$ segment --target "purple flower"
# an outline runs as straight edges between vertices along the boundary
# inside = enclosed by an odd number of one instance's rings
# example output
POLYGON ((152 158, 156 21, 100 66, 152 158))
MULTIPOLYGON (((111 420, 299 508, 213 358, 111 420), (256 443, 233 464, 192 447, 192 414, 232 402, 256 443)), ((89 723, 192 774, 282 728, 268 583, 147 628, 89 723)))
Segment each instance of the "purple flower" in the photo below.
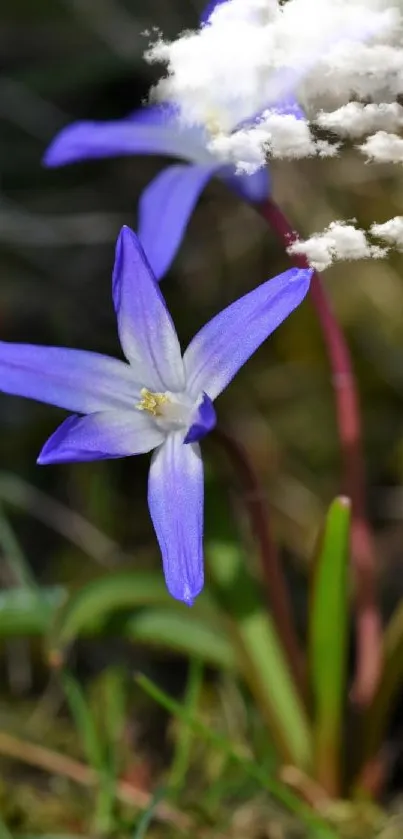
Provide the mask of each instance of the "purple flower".
POLYGON ((167 155, 181 158, 187 162, 170 165, 155 177, 142 193, 139 204, 139 216, 138 235, 148 257, 156 278, 161 279, 171 265, 184 235, 188 222, 201 193, 212 176, 218 176, 247 202, 262 202, 269 194, 269 175, 267 169, 262 169, 251 175, 236 175, 234 166, 224 166, 207 151, 203 128, 186 128, 179 124, 176 110, 166 105, 159 105, 134 113, 123 119, 106 122, 78 122, 68 126, 57 135, 46 152, 44 158, 45 166, 54 167, 92 158, 104 158, 122 155, 149 154, 167 155))
POLYGON ((121 345, 128 363, 96 353, 71 349, 0 342, 0 390, 52 404, 73 412, 46 442, 38 458, 38 464, 46 464, 123 457, 153 450, 149 479, 149 508, 162 553, 165 576, 169 592, 190 605, 203 586, 203 468, 198 441, 214 427, 216 418, 213 402, 257 348, 302 301, 308 291, 312 270, 291 269, 258 287, 226 308, 198 332, 182 356, 177 335, 160 290, 137 237, 128 227, 123 227, 117 242, 112 291, 121 345))
POLYGON ((228 1, 226 0, 210 0, 205 7, 200 16, 200 24, 206 24, 209 20, 210 16, 217 6, 218 6, 228 1))
MULTIPOLYGON (((265 201, 269 194, 271 185, 268 168, 262 168, 251 174, 237 174, 235 165, 222 165, 207 149, 206 130, 201 126, 185 127, 178 117, 178 109, 173 105, 165 103, 135 111, 123 119, 111 121, 80 121, 67 126, 55 137, 45 153, 43 161, 47 167, 57 167, 83 160, 132 155, 166 155, 182 159, 187 162, 170 165, 154 178, 141 195, 138 213, 138 235, 156 278, 160 280, 168 270, 179 248, 191 215, 202 191, 212 176, 217 176, 240 197, 248 203, 255 204, 265 201)), ((293 113, 300 117, 304 115, 289 89, 278 104, 278 111, 293 113)), ((215 7, 229 0, 210 0, 200 17, 200 24, 206 24, 215 7)), ((251 118, 252 123, 259 114, 251 118)))
MULTIPOLYGON (((153 179, 140 198, 138 235, 156 278, 161 279, 169 268, 180 245, 190 217, 201 193, 212 176, 217 175, 247 202, 257 202, 265 200, 269 192, 270 183, 268 171, 261 170, 253 175, 235 175, 235 167, 222 165, 207 151, 205 131, 201 128, 187 128, 179 124, 177 109, 167 104, 139 110, 120 120, 100 122, 82 121, 67 126, 54 139, 44 155, 44 164, 49 167, 56 167, 84 160, 136 154, 172 156, 187 161, 169 166, 153 179)), ((211 0, 201 16, 201 22, 206 22, 216 5, 227 0, 211 0)))

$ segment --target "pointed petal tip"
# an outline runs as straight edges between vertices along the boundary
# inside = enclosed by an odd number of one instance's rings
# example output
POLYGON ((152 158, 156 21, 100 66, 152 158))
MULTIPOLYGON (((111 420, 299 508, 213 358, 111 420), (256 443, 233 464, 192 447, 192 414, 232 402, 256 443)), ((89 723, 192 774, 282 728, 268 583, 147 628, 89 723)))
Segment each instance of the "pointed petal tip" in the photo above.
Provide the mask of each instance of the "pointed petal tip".
POLYGON ((49 145, 46 149, 42 157, 41 162, 44 167, 49 168, 55 168, 63 164, 63 160, 58 153, 58 137, 56 137, 49 145))
POLYGON ((39 465, 85 462, 126 457, 147 452, 160 445, 164 438, 158 428, 152 424, 145 413, 119 410, 113 411, 96 412, 85 416, 73 415, 67 418, 47 440, 40 453, 37 461, 39 465))
POLYGON ((209 321, 196 335, 190 343, 184 354, 188 394, 196 396, 203 390, 212 401, 223 391, 245 363, 259 347, 302 302, 307 295, 313 273, 312 269, 293 267, 260 285, 227 307, 209 321))
POLYGON ((91 123, 84 121, 69 124, 60 130, 52 140, 44 152, 42 159, 42 164, 48 168, 55 168, 80 160, 80 155, 77 151, 77 145, 81 139, 81 135, 86 133, 91 123))
POLYGON ((167 581, 167 587, 170 594, 173 598, 183 603, 190 608, 193 606, 196 599, 203 589, 204 583, 204 579, 199 582, 190 586, 188 581, 183 581, 183 585, 179 586, 176 580, 174 585, 170 585, 170 580, 167 581))
POLYGON ((122 249, 126 246, 134 246, 141 255, 144 261, 148 264, 147 258, 143 247, 137 234, 132 228, 125 224, 120 230, 118 236, 116 243, 116 260, 122 252, 122 249))
POLYGON ((121 228, 118 235, 116 242, 116 249, 121 248, 125 241, 135 235, 129 226, 125 224, 121 228))
POLYGON ((287 285, 290 290, 292 286, 294 295, 296 295, 294 309, 303 301, 309 290, 312 278, 315 270, 311 268, 303 268, 293 267, 279 276, 279 278, 283 277, 286 278, 287 284, 284 290, 286 291, 287 285))
POLYGON ((134 237, 138 242, 138 238, 133 230, 126 224, 124 224, 121 229, 119 234, 119 238, 122 237, 127 237, 125 236, 134 237))
POLYGON ((54 435, 52 434, 50 438, 46 441, 41 450, 36 460, 36 464, 40 466, 45 466, 54 464, 58 462, 54 457, 54 449, 52 445, 49 445, 54 435))
POLYGON ((126 237, 126 230, 128 229, 125 224, 120 230, 117 237, 115 247, 115 259, 113 272, 114 276, 116 271, 118 270, 118 266, 122 255, 122 251, 124 246, 124 242, 126 237))
POLYGON ((204 496, 203 465, 199 446, 195 444, 188 446, 183 445, 183 437, 180 432, 169 436, 163 445, 154 454, 150 466, 148 500, 150 513, 161 550, 164 574, 167 588, 172 597, 190 606, 201 591, 204 583, 203 530, 203 504, 204 496))
POLYGON ((119 232, 116 242, 115 249, 115 256, 112 279, 112 293, 115 309, 118 310, 121 304, 121 275, 124 269, 125 251, 133 244, 137 249, 140 245, 137 237, 133 230, 127 225, 123 225, 119 232))
POLYGON ((42 166, 46 168, 52 168, 55 164, 52 163, 52 157, 53 159, 52 150, 52 145, 54 144, 49 144, 51 145, 47 148, 42 156, 41 161, 42 166))
POLYGON ((310 283, 314 272, 314 268, 296 268, 292 269, 295 273, 293 277, 292 276, 292 281, 305 281, 310 283))
MULTIPOLYGON (((202 591, 204 586, 204 577, 203 556, 201 553, 201 561, 193 562, 187 564, 182 575, 178 574, 178 568, 174 566, 165 565, 165 577, 166 585, 170 595, 176 600, 183 602, 187 607, 192 607, 196 599, 202 591)), ((178 545, 179 551, 182 546, 178 545)))
POLYGON ((181 349, 174 325, 146 254, 137 236, 126 224, 121 230, 117 241, 112 281, 112 295, 118 323, 119 338, 123 352, 130 365, 135 377, 152 391, 181 391, 185 385, 185 380, 181 349))

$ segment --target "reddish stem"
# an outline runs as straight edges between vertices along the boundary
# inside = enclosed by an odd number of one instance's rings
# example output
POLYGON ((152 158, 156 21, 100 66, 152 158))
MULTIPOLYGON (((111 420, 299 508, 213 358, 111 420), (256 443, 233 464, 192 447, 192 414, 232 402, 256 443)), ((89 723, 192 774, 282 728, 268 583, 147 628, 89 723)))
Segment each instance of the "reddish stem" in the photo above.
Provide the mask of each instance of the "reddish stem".
MULTIPOLYGON (((336 407, 338 433, 343 463, 343 491, 350 497, 352 504, 352 526, 351 541, 353 565, 356 579, 356 634, 357 660, 355 677, 351 695, 354 702, 363 707, 372 700, 381 672, 382 664, 382 636, 381 619, 376 592, 376 561, 374 541, 366 512, 366 482, 359 401, 349 349, 343 333, 333 312, 319 275, 316 271, 312 278, 310 295, 321 329, 332 373, 332 384, 336 407)), ((293 229, 279 207, 270 199, 259 206, 259 210, 286 249, 299 238, 298 233, 293 229)), ((290 257, 297 267, 309 267, 304 255, 295 254, 290 257)))
POLYGON ((303 699, 306 699, 306 678, 304 662, 295 627, 289 594, 275 543, 272 536, 269 524, 269 517, 265 495, 257 474, 245 449, 231 434, 221 429, 215 429, 215 437, 226 452, 243 487, 243 499, 249 515, 251 530, 258 544, 260 561, 267 599, 279 638, 286 653, 291 673, 303 699))

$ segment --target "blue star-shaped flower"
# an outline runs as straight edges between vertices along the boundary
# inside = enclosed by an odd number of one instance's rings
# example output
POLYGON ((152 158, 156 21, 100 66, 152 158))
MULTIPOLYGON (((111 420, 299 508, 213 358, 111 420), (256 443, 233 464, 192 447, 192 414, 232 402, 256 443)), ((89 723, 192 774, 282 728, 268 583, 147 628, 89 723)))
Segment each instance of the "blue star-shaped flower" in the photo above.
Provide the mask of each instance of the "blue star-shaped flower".
POLYGON ((203 468, 198 441, 214 427, 216 418, 213 402, 257 348, 301 302, 308 291, 312 270, 291 269, 258 287, 226 308, 197 333, 182 356, 177 335, 159 287, 137 237, 128 227, 123 227, 118 240, 113 277, 113 297, 121 346, 128 363, 96 353, 71 349, 0 342, 0 390, 52 404, 74 412, 47 441, 38 458, 38 464, 46 464, 123 457, 155 450, 151 463, 148 498, 150 511, 161 550, 167 587, 174 597, 190 604, 203 587, 203 468))
POLYGON ((45 154, 44 161, 47 166, 55 167, 82 160, 117 156, 121 155, 150 154, 167 155, 185 159, 188 163, 177 163, 167 167, 155 177, 142 193, 139 204, 139 218, 138 235, 147 254, 155 275, 159 279, 164 275, 170 266, 181 243, 187 224, 201 193, 212 176, 218 175, 224 182, 245 200, 253 203, 265 200, 269 192, 269 174, 267 169, 262 169, 251 175, 236 175, 234 166, 222 165, 207 150, 203 128, 186 128, 179 124, 176 109, 167 105, 160 105, 139 111, 121 120, 102 122, 78 122, 68 126, 55 138, 45 154))
MULTIPOLYGON (((45 153, 44 162, 46 166, 56 167, 79 161, 125 155, 150 154, 173 156, 188 162, 170 165, 154 178, 140 198, 138 235, 157 280, 161 279, 169 268, 181 243, 187 224, 201 193, 212 176, 218 176, 243 199, 250 203, 260 203, 268 197, 270 186, 269 171, 262 169, 251 175, 235 175, 235 166, 219 163, 206 148, 207 139, 203 127, 185 127, 179 123, 177 109, 173 106, 164 104, 136 111, 123 119, 103 122, 81 121, 67 126, 55 138, 45 153)), ((201 22, 206 23, 215 6, 227 0, 211 0, 201 16, 201 22)), ((290 100, 290 109, 295 110, 295 103, 290 100)))

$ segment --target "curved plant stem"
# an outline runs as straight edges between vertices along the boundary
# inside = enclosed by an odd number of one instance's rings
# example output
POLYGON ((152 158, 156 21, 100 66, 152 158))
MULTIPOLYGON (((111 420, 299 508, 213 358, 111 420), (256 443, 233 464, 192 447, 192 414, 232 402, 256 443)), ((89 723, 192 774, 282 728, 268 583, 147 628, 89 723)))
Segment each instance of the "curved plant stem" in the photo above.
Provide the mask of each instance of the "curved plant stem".
POLYGON ((249 514, 251 530, 258 544, 261 569, 267 598, 278 635, 288 659, 289 667, 301 696, 305 700, 307 695, 305 666, 295 627, 289 594, 275 543, 270 530, 268 506, 264 496, 264 491, 245 448, 229 433, 221 428, 215 430, 214 436, 228 456, 241 483, 243 490, 243 500, 249 514))
MULTIPOLYGON (((357 659, 355 677, 351 697, 358 706, 366 706, 372 699, 381 673, 382 663, 382 638, 381 619, 376 592, 376 557, 373 537, 366 513, 366 486, 359 399, 349 350, 346 340, 334 314, 319 275, 315 271, 311 284, 310 295, 320 326, 332 373, 332 384, 336 408, 338 433, 343 463, 343 491, 350 497, 352 504, 352 519, 351 542, 353 566, 355 571, 356 609, 356 637, 357 659)), ((285 248, 300 238, 281 210, 272 200, 268 199, 258 209, 285 248)), ((290 256, 297 267, 309 267, 304 255, 290 256)))

